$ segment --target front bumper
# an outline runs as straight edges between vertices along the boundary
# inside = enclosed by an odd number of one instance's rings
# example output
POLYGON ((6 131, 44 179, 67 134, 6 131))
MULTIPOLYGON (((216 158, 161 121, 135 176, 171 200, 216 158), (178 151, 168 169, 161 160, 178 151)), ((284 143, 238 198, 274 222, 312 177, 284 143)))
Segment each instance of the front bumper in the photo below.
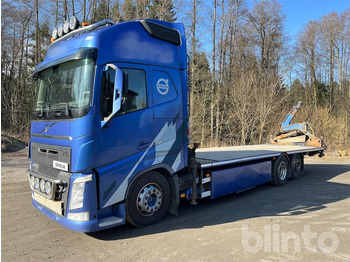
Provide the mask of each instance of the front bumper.
MULTIPOLYGON (((62 196, 51 197, 32 189, 32 203, 34 207, 42 213, 65 227, 78 232, 92 232, 101 230, 120 225, 125 224, 125 203, 120 204, 107 207, 103 209, 98 209, 97 196, 96 176, 90 173, 86 174, 74 173, 67 176, 62 176, 60 177, 63 182, 64 188, 53 188, 54 192, 59 192, 56 190, 61 190, 64 192, 62 196), (84 183, 82 206, 71 209, 69 203, 71 202, 72 190, 71 186, 75 181, 88 176, 92 177, 84 183)), ((47 180, 48 178, 33 171, 28 170, 28 174, 47 180)))
MULTIPOLYGON (((83 221, 83 222, 71 220, 66 217, 64 217, 57 215, 53 212, 49 210, 45 207, 36 202, 32 196, 32 203, 35 208, 42 213, 63 226, 73 231, 79 232, 83 232, 85 233, 98 231, 125 224, 125 218, 121 219, 119 223, 115 223, 107 225, 101 225, 101 220, 96 219, 88 221, 83 221)), ((120 207, 121 210, 125 208, 125 204, 120 207)))
POLYGON ((39 204, 32 198, 32 203, 34 207, 42 213, 50 218, 55 221, 59 223, 65 227, 71 230, 79 232, 92 232, 96 231, 101 230, 98 225, 98 219, 94 220, 81 222, 70 220, 65 217, 62 217, 47 209, 39 204))

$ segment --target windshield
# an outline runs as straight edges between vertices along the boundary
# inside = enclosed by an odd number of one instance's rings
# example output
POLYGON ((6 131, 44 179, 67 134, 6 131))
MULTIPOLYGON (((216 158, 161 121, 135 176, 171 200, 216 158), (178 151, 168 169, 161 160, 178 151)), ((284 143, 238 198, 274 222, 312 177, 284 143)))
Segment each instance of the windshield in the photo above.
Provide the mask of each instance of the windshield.
POLYGON ((61 108, 67 108, 71 109, 85 107, 89 106, 93 82, 94 63, 92 59, 81 59, 83 60, 72 61, 57 65, 44 71, 39 74, 38 83, 38 93, 35 111, 46 110, 61 108))

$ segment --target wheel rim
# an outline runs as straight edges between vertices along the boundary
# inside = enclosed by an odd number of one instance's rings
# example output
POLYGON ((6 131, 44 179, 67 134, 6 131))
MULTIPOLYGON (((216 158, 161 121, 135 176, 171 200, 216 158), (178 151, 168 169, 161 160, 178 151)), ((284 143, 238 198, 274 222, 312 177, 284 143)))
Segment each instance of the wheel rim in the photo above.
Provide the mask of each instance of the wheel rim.
POLYGON ((163 196, 162 191, 159 185, 155 183, 150 183, 148 184, 147 184, 139 191, 136 202, 137 208, 140 214, 145 215, 143 216, 148 216, 152 215, 158 211, 162 203, 162 200, 163 196))
POLYGON ((280 172, 278 172, 280 180, 285 180, 285 179, 287 175, 287 164, 285 162, 281 162, 279 165, 278 170, 280 172))

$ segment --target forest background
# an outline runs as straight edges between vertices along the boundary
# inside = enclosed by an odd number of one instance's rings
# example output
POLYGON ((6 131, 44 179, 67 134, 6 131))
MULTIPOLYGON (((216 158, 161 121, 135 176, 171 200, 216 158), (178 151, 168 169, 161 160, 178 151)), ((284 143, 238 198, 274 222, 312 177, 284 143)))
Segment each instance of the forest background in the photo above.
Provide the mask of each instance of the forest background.
POLYGON ((201 147, 265 143, 279 130, 282 120, 292 107, 301 99, 304 104, 297 114, 294 122, 310 121, 315 127, 317 136, 323 136, 330 150, 349 150, 350 146, 350 9, 339 13, 333 12, 305 24, 295 36, 291 36, 286 33, 285 22, 286 16, 280 3, 274 0, 262 0, 249 3, 245 0, 45 0, 2 0, 1 7, 1 120, 2 131, 24 140, 29 139, 31 113, 33 109, 36 92, 35 84, 29 84, 26 79, 43 59, 49 45, 52 30, 74 14, 79 20, 92 23, 105 19, 124 21, 147 18, 184 23, 186 28, 188 52, 190 58, 191 114, 192 142, 198 142, 201 147))

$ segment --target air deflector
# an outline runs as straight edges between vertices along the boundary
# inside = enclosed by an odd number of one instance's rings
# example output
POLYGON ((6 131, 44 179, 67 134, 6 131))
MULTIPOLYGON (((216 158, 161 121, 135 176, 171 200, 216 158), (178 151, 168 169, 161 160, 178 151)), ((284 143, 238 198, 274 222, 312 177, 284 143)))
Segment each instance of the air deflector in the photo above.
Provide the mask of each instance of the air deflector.
POLYGON ((150 21, 145 20, 141 20, 140 22, 149 34, 154 37, 174 44, 180 46, 181 44, 181 38, 180 34, 178 30, 161 25, 150 21))

